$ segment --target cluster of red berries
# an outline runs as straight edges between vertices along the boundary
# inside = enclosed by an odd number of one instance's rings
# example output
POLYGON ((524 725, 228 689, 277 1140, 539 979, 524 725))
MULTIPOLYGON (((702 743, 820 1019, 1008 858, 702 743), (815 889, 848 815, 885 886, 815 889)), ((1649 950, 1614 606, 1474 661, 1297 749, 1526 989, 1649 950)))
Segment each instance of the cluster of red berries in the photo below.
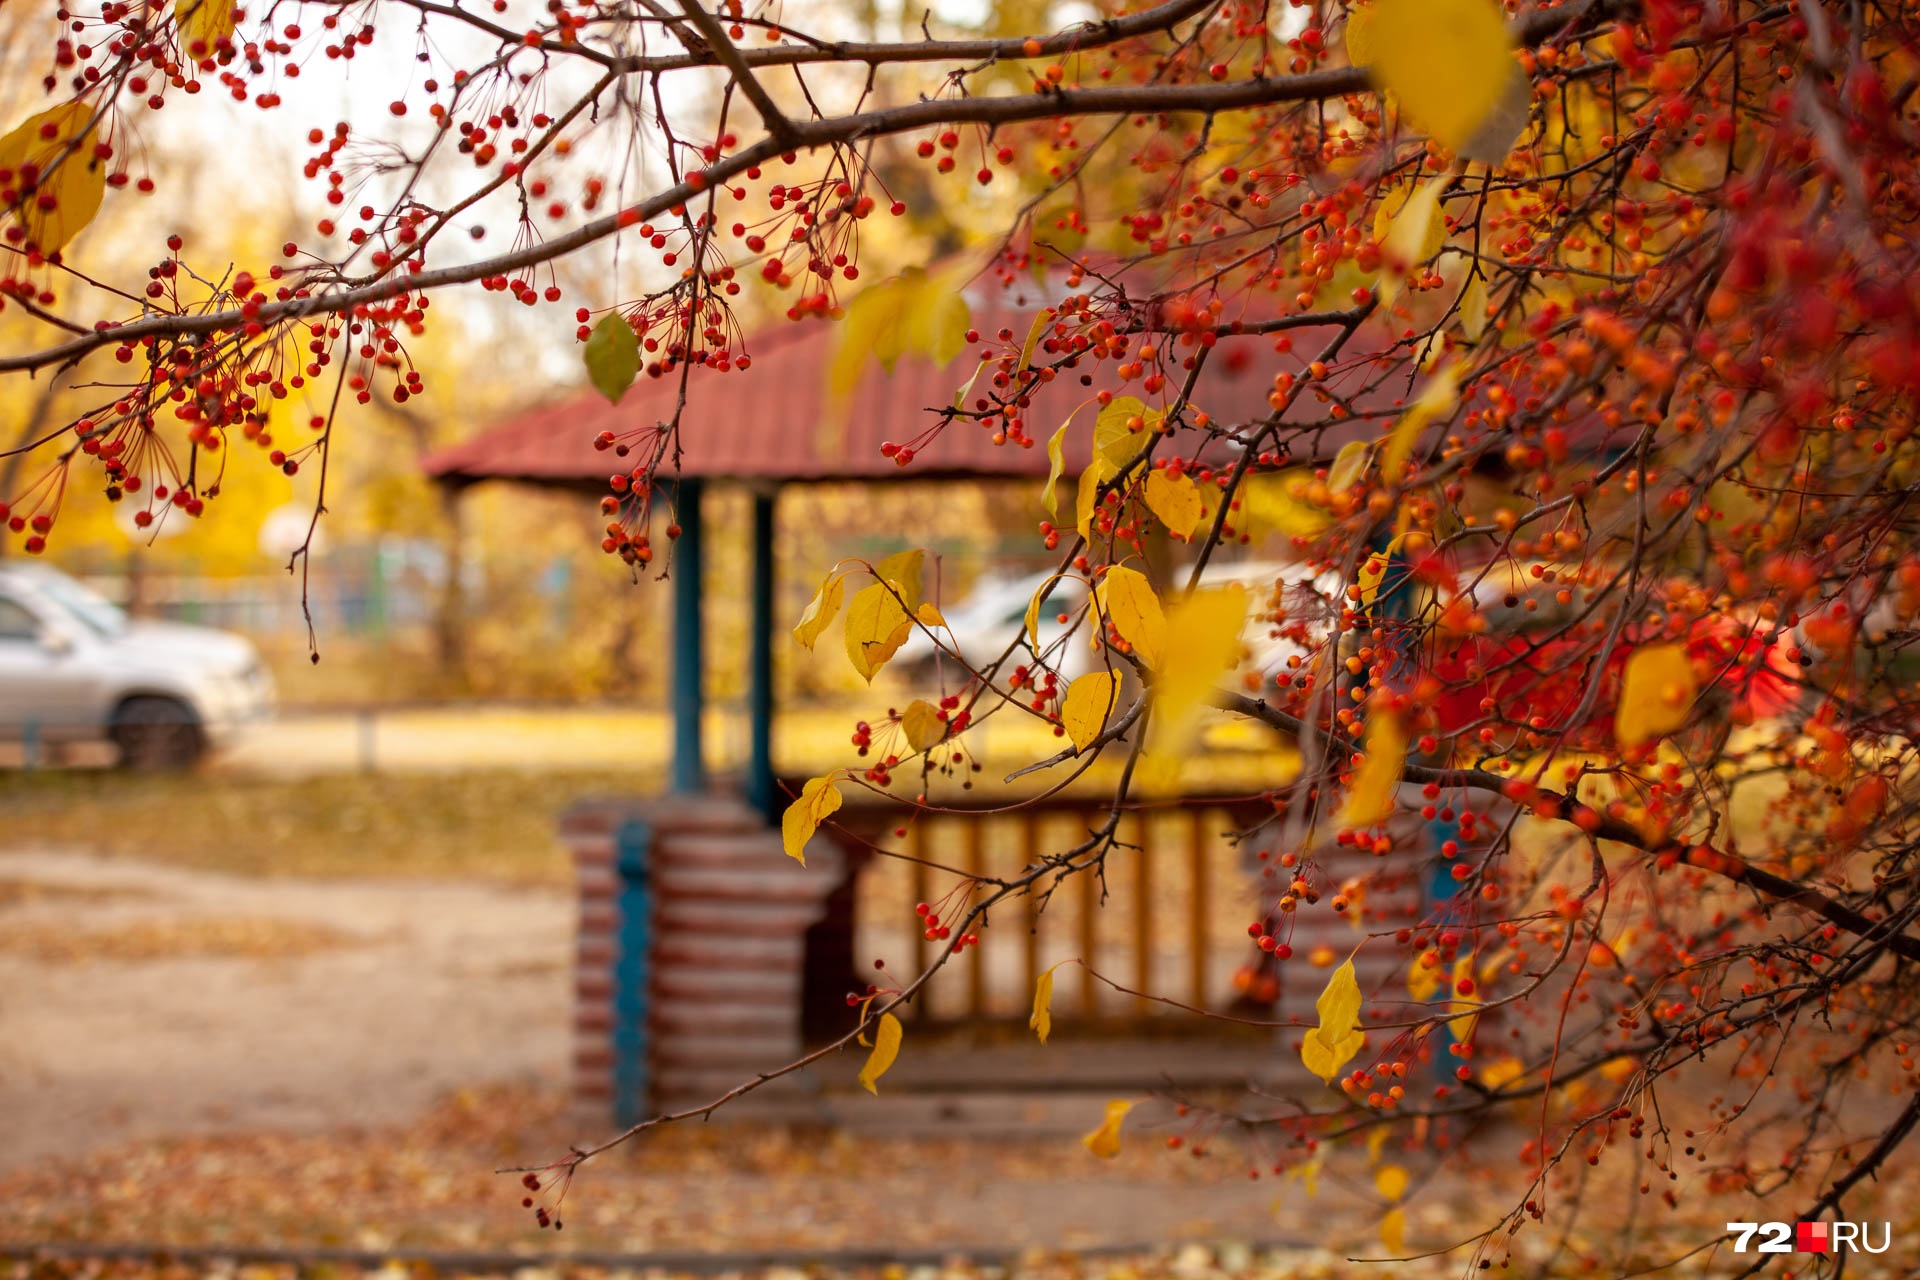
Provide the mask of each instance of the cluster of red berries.
POLYGON ((528 1193, 522 1200, 523 1208, 534 1208, 537 1225, 541 1228, 551 1227, 557 1231, 563 1230, 563 1222, 545 1206, 535 1206, 534 1194, 542 1190, 542 1185, 537 1175, 528 1172, 521 1180, 528 1193))
MULTIPOLYGON (((927 902, 920 902, 915 905, 915 913, 924 923, 923 937, 930 941, 943 941, 951 938, 951 926, 942 924, 936 911, 927 902)), ((956 943, 953 949, 956 954, 971 946, 979 945, 979 936, 972 934, 963 934, 956 943)))

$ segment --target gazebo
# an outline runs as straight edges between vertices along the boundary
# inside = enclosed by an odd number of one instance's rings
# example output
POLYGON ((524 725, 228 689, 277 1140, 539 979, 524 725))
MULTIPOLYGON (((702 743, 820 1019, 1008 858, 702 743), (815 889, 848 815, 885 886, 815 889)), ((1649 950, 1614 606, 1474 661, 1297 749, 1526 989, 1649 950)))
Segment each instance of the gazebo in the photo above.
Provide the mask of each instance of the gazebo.
MULTIPOLYGON (((873 364, 845 402, 834 402, 825 385, 840 327, 809 320, 777 325, 747 341, 749 371, 694 370, 688 382, 678 474, 661 484, 682 530, 670 547, 673 754, 668 796, 587 804, 564 816, 561 829, 576 858, 582 895, 575 1066, 578 1096, 628 1122, 652 1108, 692 1107, 801 1051, 810 1014, 839 1007, 853 971, 852 876, 865 852, 858 840, 811 851, 805 871, 781 855, 776 822, 784 801, 773 762, 775 545, 779 495, 787 486, 832 481, 895 484, 958 478, 1038 483, 1049 471, 1044 441, 1071 414, 1066 473, 1074 476, 1088 459, 1097 407, 1079 376, 1062 376, 1034 395, 1026 417, 1038 446, 995 445, 987 428, 958 422, 922 444, 909 468, 882 453, 883 441, 917 438, 974 372, 978 347, 943 368, 908 355, 888 374, 873 364), (747 773, 738 794, 715 790, 703 766, 702 494, 731 484, 752 495, 747 773), (739 937, 742 918, 755 921, 750 943, 739 937)), ((486 481, 510 481, 604 495, 613 472, 631 467, 594 444, 603 431, 622 437, 672 417, 681 390, 678 374, 639 380, 616 406, 591 391, 521 412, 424 461, 431 478, 455 490, 486 481)), ((1222 339, 1198 383, 1195 400, 1220 420, 1251 420, 1269 414, 1272 338, 1222 339)), ((1186 995, 1204 1004, 1219 983, 1205 969, 1205 829, 1195 807, 1189 845, 1192 901, 1183 909, 1192 960, 1186 995)), ((1024 338, 1047 299, 1013 291, 969 299, 976 331, 1024 338)), ((821 1119, 818 1098, 805 1088, 760 1091, 728 1111, 821 1119)), ((1156 919, 1144 843, 1133 920, 1136 930, 1180 928, 1156 919)), ((1215 1074, 1244 1074, 1271 1054, 1264 1042, 1251 1057, 1204 1055, 1215 1074)), ((1027 992, 1040 962, 1032 917, 1025 957, 1027 992)), ((1117 1072, 1119 1059, 1107 1053, 1087 1060, 1096 1089, 1102 1070, 1117 1072)), ((1083 948, 1096 946, 1090 898, 1080 924, 1083 948)), ((877 838, 899 818, 875 812, 866 823, 877 838)), ((984 1008, 979 967, 975 967, 969 1009, 984 1008)), ((1138 944, 1133 972, 1145 976, 1152 961, 1138 944)), ((1081 983, 1086 1009, 1095 1007, 1091 977, 1081 983)), ((980 857, 979 823, 964 846, 980 857)), ((863 821, 852 805, 839 819, 851 827, 863 821)), ((1135 1062, 1128 1070, 1153 1078, 1157 1067, 1135 1062)), ((1212 817, 1237 801, 1214 798, 1212 817)))

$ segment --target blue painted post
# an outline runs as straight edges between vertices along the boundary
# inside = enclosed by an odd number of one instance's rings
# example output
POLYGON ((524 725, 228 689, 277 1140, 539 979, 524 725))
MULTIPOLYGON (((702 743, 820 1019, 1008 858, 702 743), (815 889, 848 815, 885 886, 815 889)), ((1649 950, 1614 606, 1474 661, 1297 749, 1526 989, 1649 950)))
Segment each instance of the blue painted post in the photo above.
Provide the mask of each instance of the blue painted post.
POLYGON ((673 619, 672 704, 674 727, 671 790, 678 794, 693 794, 704 790, 705 778, 702 738, 703 689, 702 552, 701 482, 693 479, 679 480, 673 510, 681 531, 672 548, 673 619))
POLYGON ((774 527, 777 495, 774 491, 755 492, 752 497, 752 557, 748 707, 750 740, 746 784, 747 803, 770 819, 776 814, 776 783, 772 756, 773 684, 773 610, 775 579, 774 527))
POLYGON ((613 1029, 614 1105, 616 1123, 624 1127, 639 1122, 647 1106, 649 1086, 649 1040, 648 1031, 652 905, 648 859, 653 832, 646 821, 630 820, 619 826, 615 838, 615 864, 620 884, 618 896, 619 928, 613 985, 614 1025, 613 1029))

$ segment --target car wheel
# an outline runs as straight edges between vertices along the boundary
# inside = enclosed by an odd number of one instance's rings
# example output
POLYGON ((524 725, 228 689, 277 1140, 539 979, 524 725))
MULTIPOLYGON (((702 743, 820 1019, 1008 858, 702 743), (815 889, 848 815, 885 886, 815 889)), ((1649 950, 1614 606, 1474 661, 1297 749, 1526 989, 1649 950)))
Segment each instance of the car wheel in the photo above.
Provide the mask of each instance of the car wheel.
POLYGON ((175 771, 191 768, 202 754, 204 742, 197 716, 189 706, 172 698, 145 696, 126 699, 114 713, 109 735, 119 752, 120 767, 141 771, 175 771))

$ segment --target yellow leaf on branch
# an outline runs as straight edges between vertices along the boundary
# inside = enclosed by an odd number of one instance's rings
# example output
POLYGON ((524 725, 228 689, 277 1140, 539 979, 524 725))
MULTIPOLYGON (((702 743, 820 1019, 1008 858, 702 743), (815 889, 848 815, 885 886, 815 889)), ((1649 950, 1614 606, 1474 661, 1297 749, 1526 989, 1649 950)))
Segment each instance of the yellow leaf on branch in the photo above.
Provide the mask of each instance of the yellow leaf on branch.
POLYGON ((96 131, 89 127, 94 113, 89 105, 75 101, 35 114, 0 139, 0 213, 19 224, 24 233, 23 247, 33 247, 48 255, 62 248, 92 220, 98 210, 106 188, 106 162, 95 155, 96 131))
POLYGON ((1692 667, 1683 645, 1667 644, 1638 648, 1626 661, 1615 725, 1617 741, 1622 749, 1630 749, 1683 727, 1689 717, 1697 690, 1692 667))
POLYGON ((1156 594, 1144 574, 1123 564, 1110 567, 1098 588, 1102 614, 1148 667, 1158 669, 1162 658, 1167 628, 1164 614, 1156 594))
POLYGON ((811 651, 819 636, 838 614, 844 593, 844 575, 837 569, 825 579, 792 631, 795 641, 811 651))
POLYGON ((1049 439, 1046 448, 1049 465, 1047 480, 1042 493, 1042 504, 1056 521, 1059 517, 1057 488, 1064 470, 1064 445, 1069 423, 1063 423, 1049 439))
POLYGON ((1068 737, 1078 752, 1084 750, 1099 737, 1113 708, 1119 687, 1119 675, 1110 671, 1094 671, 1073 679, 1061 703, 1060 718, 1068 737))
POLYGON ((1122 1123, 1135 1104, 1124 1100, 1113 1100, 1106 1104, 1104 1119, 1098 1128, 1083 1136, 1082 1140, 1087 1149, 1095 1155, 1104 1158, 1112 1158, 1119 1153, 1122 1123))
POLYGON ((1364 1045, 1364 1032, 1357 1028, 1362 996, 1350 957, 1332 974, 1326 987, 1315 1003, 1320 1023, 1306 1035, 1302 1050, 1303 1063, 1328 1085, 1364 1045))
POLYGON ((175 16, 182 43, 189 56, 198 61, 213 57, 221 40, 230 38, 236 28, 235 9, 230 0, 175 0, 175 16))
POLYGON ((1048 1040, 1051 1029, 1050 1006, 1054 983, 1054 972, 1060 966, 1056 964, 1041 973, 1037 978, 1032 1010, 1029 1021, 1030 1029, 1035 1031, 1040 1042, 1044 1045, 1048 1040))
POLYGON ((1161 792, 1178 783, 1178 762, 1187 756, 1219 681, 1237 664, 1241 651, 1241 638, 1249 603, 1248 593, 1237 584, 1225 587, 1198 591, 1174 604, 1165 622, 1164 659, 1157 668, 1153 686, 1154 707, 1147 759, 1162 762, 1161 768, 1143 777, 1143 787, 1161 792))
MULTIPOLYGON (((1513 140, 1479 136, 1524 83, 1499 6, 1494 0, 1375 0, 1365 27, 1365 64, 1378 84, 1391 91, 1415 125, 1452 150, 1475 159, 1499 160, 1513 140)), ((1353 39, 1350 25, 1347 46, 1352 57, 1353 39)))
POLYGON ((922 571, 925 555, 924 549, 915 548, 897 552, 884 558, 874 566, 875 576, 883 581, 893 583, 906 609, 910 611, 918 607, 923 597, 922 571))
POLYGON ((1239 510, 1230 517, 1237 530, 1257 536, 1276 531, 1292 537, 1312 538, 1324 532, 1334 522, 1330 511, 1306 501, 1304 494, 1315 478, 1303 467, 1283 471, 1249 474, 1242 480, 1237 495, 1239 510))
POLYGON ((896 585, 884 581, 870 584, 856 593, 848 606, 845 628, 846 649, 852 665, 869 683, 908 638, 912 628, 912 619, 901 602, 896 585))
POLYGON ((1154 428, 1164 415, 1160 410, 1149 410, 1137 397, 1126 396, 1115 398, 1100 410, 1096 424, 1094 442, 1094 457, 1108 462, 1112 474, 1117 475, 1143 451, 1154 437, 1154 428))
POLYGON ((1386 820, 1394 811, 1395 799, 1405 761, 1407 745, 1405 733, 1396 717, 1382 708, 1368 718, 1363 745, 1363 755, 1340 818, 1341 828, 1353 830, 1374 826, 1386 820))
POLYGON ((881 1013, 873 1048, 858 1077, 860 1084, 870 1093, 877 1095, 877 1081, 896 1061, 903 1038, 903 1029, 898 1019, 892 1013, 881 1013))
POLYGON ((1092 539, 1092 520, 1099 491, 1099 486, 1112 479, 1116 472, 1106 459, 1096 454, 1094 460, 1081 474, 1078 482, 1076 498, 1076 529, 1083 538, 1092 539))
POLYGON ((1404 467, 1419 438, 1429 425, 1452 412, 1459 402, 1458 388, 1466 365, 1458 360, 1447 363, 1437 370, 1391 432, 1382 454, 1381 472, 1384 479, 1395 484, 1402 482, 1404 467))
POLYGON ((1448 1012, 1452 1015, 1447 1023, 1448 1031, 1456 1042, 1464 1043, 1470 1039, 1477 1020, 1479 1007, 1482 1003, 1474 970, 1474 956, 1470 953, 1463 953, 1453 966, 1448 1012))
POLYGON ((925 700, 913 700, 901 714, 901 723, 903 732, 909 746, 916 752, 924 752, 939 744, 946 736, 947 722, 941 719, 938 710, 925 700))
POLYGON ((1062 574, 1053 574, 1034 592, 1025 611, 1024 624, 1028 645, 1037 657, 1041 648, 1038 633, 1039 614, 1044 601, 1053 585, 1066 576, 1062 574))
POLYGON ((1156 468, 1148 473, 1144 488, 1144 496, 1147 506, 1173 534, 1183 539, 1189 539, 1206 514, 1204 502, 1193 480, 1185 474, 1175 476, 1156 468))
POLYGON ((834 781, 834 774, 829 774, 805 782, 800 794, 786 809, 782 816, 782 840, 785 853, 805 866, 804 849, 821 823, 842 807, 843 799, 834 781))

